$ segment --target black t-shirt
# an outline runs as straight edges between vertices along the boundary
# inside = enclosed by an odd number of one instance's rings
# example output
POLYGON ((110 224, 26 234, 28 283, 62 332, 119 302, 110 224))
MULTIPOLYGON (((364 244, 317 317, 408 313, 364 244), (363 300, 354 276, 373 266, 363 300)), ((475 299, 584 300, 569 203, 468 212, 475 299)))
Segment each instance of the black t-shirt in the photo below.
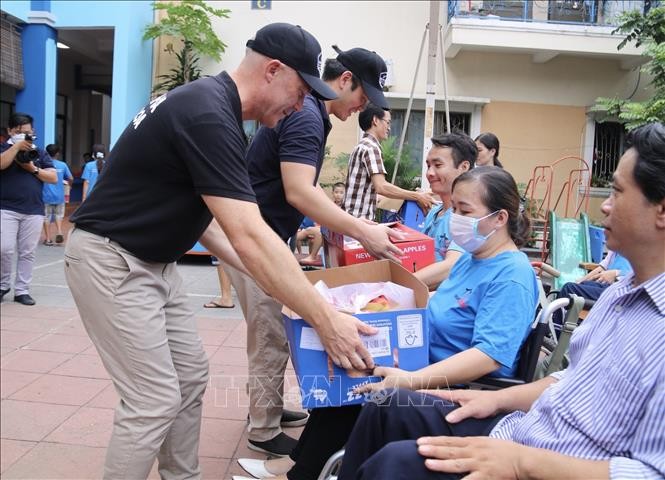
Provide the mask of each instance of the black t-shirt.
POLYGON ((304 215, 288 203, 285 195, 280 166, 281 162, 291 162, 312 165, 316 170, 315 183, 317 182, 325 154, 325 143, 331 127, 327 111, 323 102, 308 95, 305 99, 303 108, 282 120, 274 129, 260 127, 248 149, 247 158, 251 181, 263 218, 280 237, 285 241, 295 234, 303 219, 304 215))
POLYGON ((228 74, 223 72, 215 77, 204 78, 175 89, 154 100, 137 114, 122 134, 108 157, 105 168, 90 196, 74 214, 72 220, 79 228, 114 240, 141 259, 158 262, 174 262, 194 245, 213 217, 201 198, 203 194, 256 202, 249 180, 245 158, 246 140, 242 126, 241 104, 236 86, 228 74))

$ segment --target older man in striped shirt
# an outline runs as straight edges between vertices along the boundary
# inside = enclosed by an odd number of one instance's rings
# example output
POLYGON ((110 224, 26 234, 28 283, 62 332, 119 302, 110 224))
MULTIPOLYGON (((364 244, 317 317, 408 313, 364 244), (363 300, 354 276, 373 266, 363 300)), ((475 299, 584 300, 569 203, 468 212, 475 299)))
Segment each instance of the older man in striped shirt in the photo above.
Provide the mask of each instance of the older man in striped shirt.
POLYGON ((574 333, 570 346, 570 368, 533 383, 492 392, 467 390, 442 392, 397 392, 388 404, 365 406, 346 449, 340 480, 385 478, 452 479, 471 474, 468 478, 535 478, 550 479, 573 478, 652 479, 665 478, 665 277, 665 126, 656 122, 632 131, 627 140, 630 147, 622 157, 614 175, 612 194, 602 205, 608 248, 620 252, 630 261, 635 271, 605 290, 584 322, 574 333))

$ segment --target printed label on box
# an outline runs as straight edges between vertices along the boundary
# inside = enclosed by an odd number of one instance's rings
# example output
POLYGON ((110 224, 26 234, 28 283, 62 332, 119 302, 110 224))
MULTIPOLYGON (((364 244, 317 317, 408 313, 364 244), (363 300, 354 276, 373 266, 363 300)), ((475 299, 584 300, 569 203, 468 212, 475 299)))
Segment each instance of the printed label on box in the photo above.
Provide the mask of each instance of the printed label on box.
POLYGON ((377 334, 369 336, 365 335, 361 335, 361 339, 365 347, 371 355, 373 357, 389 356, 391 354, 390 343, 390 327, 380 327, 377 334))
POLYGON ((422 315, 418 314, 413 314, 409 315, 397 315, 398 343, 399 348, 413 348, 422 347, 424 343, 423 334, 423 322, 422 315))
POLYGON ((303 327, 302 329, 300 341, 300 349, 313 350, 324 351, 324 348, 317 333, 316 333, 315 329, 308 327, 303 327))

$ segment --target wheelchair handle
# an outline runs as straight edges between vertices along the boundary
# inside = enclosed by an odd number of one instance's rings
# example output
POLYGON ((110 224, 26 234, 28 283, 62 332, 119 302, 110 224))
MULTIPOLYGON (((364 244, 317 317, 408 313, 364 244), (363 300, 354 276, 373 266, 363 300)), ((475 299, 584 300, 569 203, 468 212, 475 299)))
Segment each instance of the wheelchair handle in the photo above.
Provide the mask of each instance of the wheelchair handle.
POLYGON ((556 278, 560 277, 561 274, 562 273, 550 265, 544 262, 536 261, 534 261, 530 264, 535 268, 537 268, 551 276, 556 278))

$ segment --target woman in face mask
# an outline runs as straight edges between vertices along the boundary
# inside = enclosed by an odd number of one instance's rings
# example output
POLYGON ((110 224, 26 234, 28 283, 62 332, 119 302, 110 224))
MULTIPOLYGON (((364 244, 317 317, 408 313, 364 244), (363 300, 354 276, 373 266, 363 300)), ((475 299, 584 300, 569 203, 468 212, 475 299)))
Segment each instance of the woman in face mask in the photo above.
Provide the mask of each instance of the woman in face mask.
POLYGON ((101 174, 105 165, 105 146, 102 144, 95 144, 92 148, 92 161, 85 164, 81 178, 83 179, 83 185, 82 200, 83 202, 92 191, 97 181, 98 176, 101 174))
MULTIPOLYGON (((450 386, 470 382, 485 375, 514 376, 521 347, 529 332, 538 299, 538 290, 535 274, 526 256, 517 248, 527 241, 530 229, 528 219, 520 210, 520 200, 516 184, 511 175, 501 168, 491 166, 473 169, 462 174, 454 180, 452 194, 453 212, 449 219, 449 232, 454 242, 467 251, 456 261, 447 280, 442 283, 429 301, 427 314, 430 325, 430 365, 418 371, 406 371, 398 368, 378 367, 373 370, 375 375, 385 377, 382 382, 363 386, 358 392, 380 391, 391 388, 423 389, 450 386)), ((360 406, 314 409, 292 457, 299 459, 295 465, 291 458, 268 460, 238 459, 242 467, 259 479, 270 476, 275 480, 287 478, 279 475, 289 471, 288 478, 315 479, 328 456, 343 447, 360 412, 360 406)))
POLYGON ((520 200, 516 184, 511 175, 501 168, 489 166, 474 169, 462 174, 454 181, 452 195, 453 212, 449 219, 449 232, 454 242, 466 251, 453 266, 449 278, 440 285, 428 304, 428 318, 430 325, 430 365, 416 372, 408 372, 398 369, 378 367, 374 373, 386 377, 382 385, 372 385, 372 389, 391 387, 418 389, 466 383, 488 374, 506 377, 515 375, 521 347, 529 332, 538 299, 538 291, 536 277, 526 255, 517 249, 527 241, 530 231, 529 219, 520 210, 520 200))

